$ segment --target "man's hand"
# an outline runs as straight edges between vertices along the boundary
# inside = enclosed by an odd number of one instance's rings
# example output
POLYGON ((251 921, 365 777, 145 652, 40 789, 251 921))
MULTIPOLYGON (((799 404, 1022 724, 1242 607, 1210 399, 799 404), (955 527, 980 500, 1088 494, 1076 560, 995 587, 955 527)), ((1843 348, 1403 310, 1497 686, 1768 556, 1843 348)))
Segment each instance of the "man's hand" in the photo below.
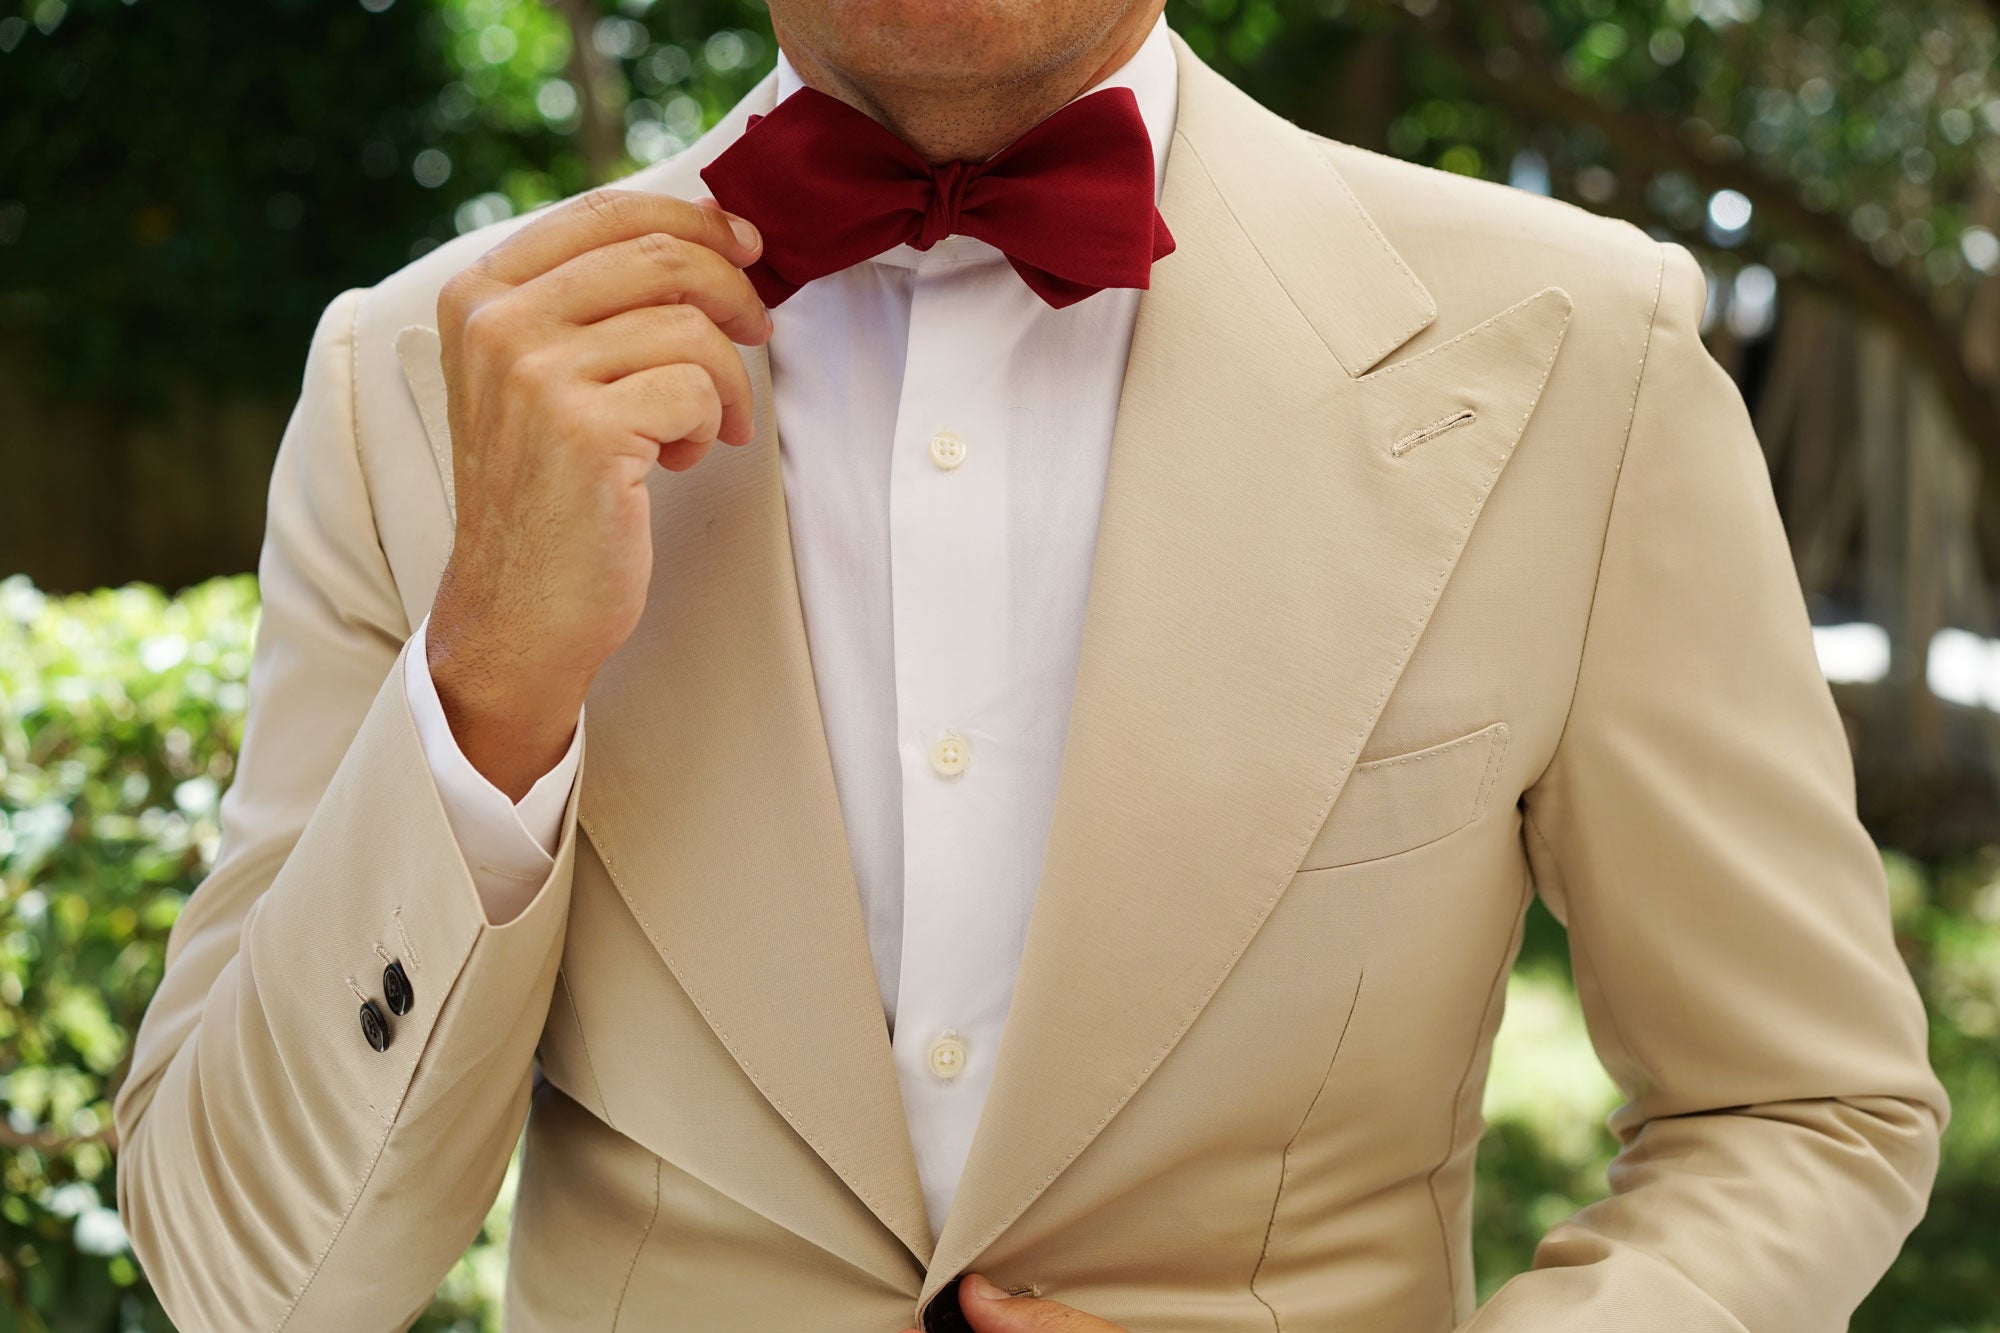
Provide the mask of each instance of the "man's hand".
MULTIPOLYGON (((1011 1296, 978 1274, 968 1274, 958 1288, 961 1310, 976 1333, 1127 1333, 1121 1327, 1054 1301, 1023 1296, 1011 1296)), ((903 1333, 920 1333, 914 1329, 906 1329, 903 1333)))
POLYGON ((492 783, 516 801, 566 750, 583 700, 599 667, 635 628, 646 600, 652 561, 648 476, 655 465, 681 471, 699 462, 715 439, 740 445, 752 439, 752 393, 736 344, 760 345, 772 332, 770 317, 741 269, 762 251, 755 228, 715 208, 639 192, 604 190, 582 196, 521 229, 443 286, 437 309, 454 457, 456 541, 437 593, 427 634, 428 662, 460 748, 492 783))

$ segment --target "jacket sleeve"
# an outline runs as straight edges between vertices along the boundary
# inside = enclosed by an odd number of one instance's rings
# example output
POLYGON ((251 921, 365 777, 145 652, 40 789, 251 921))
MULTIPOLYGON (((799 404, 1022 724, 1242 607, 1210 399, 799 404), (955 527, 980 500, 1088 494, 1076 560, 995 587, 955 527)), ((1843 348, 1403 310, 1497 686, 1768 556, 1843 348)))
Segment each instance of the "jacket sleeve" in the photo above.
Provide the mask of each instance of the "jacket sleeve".
POLYGON ((563 943, 576 832, 576 793, 570 794, 549 883, 504 926, 487 920, 430 776, 410 712, 400 651, 409 627, 379 540, 355 441, 353 327, 362 292, 348 292, 329 306, 312 343, 303 389, 275 464, 260 573, 263 607, 252 667, 248 722, 215 867, 186 905, 169 939, 164 977, 138 1032, 130 1074, 115 1099, 118 1203, 135 1252, 170 1316, 182 1329, 360 1333, 408 1327, 474 1235, 495 1195, 525 1115, 534 1055, 563 943), (409 980, 408 1012, 393 1012, 384 971, 394 962, 409 980), (379 1052, 363 1034, 362 1003, 374 1004, 390 1035, 379 1052))
POLYGON ((1609 520, 1571 711, 1550 765, 1524 796, 1526 843, 1537 891, 1566 927, 1578 991, 1595 1049, 1624 1097, 1608 1122, 1619 1143, 1607 1196, 1554 1228, 1539 1242, 1532 1269, 1506 1283, 1463 1328, 1481 1333, 1816 1333, 1839 1328, 1885 1271, 1925 1208, 1950 1107, 1927 1059, 1926 1012, 1894 943, 1882 862, 1855 813, 1852 761, 1842 725, 1816 661, 1809 622, 1760 450, 1736 387, 1700 343, 1704 276, 1685 248, 1666 244, 1657 305, 1609 520))

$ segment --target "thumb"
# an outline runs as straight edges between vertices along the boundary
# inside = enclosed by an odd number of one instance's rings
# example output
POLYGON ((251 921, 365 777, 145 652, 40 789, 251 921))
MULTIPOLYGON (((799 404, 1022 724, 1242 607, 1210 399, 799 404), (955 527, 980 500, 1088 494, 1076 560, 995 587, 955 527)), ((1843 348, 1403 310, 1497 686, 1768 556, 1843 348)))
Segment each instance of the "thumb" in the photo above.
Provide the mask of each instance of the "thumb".
POLYGON ((961 1308, 974 1333, 1117 1333, 1115 1326, 1055 1301, 1022 1296, 1012 1296, 978 1274, 968 1274, 958 1288, 961 1308))

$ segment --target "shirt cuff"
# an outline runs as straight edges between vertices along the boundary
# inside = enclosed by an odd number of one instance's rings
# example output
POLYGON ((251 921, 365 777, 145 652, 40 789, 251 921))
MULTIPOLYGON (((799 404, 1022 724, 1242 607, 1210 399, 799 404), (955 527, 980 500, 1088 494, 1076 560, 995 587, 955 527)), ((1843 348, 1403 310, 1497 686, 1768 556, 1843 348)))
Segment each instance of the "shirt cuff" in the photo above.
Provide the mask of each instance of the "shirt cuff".
POLYGON ((413 636, 405 657, 405 686, 419 741, 445 812, 489 922, 498 926, 514 919, 533 900, 552 873, 563 817, 579 766, 583 720, 581 710, 567 752, 516 804, 482 775, 463 754, 454 737, 428 667, 426 646, 428 615, 413 636))

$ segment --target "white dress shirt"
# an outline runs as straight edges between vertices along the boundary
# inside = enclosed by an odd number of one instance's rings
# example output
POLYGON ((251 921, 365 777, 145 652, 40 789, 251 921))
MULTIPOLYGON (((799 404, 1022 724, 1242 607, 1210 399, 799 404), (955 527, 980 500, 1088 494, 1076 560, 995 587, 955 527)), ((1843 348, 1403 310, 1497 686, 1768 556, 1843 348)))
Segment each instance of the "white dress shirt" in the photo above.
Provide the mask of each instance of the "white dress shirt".
MULTIPOLYGON (((1054 806, 1116 410, 1140 292, 1113 288, 1057 311, 1026 288, 998 249, 958 234, 921 253, 906 245, 809 284, 775 310, 769 352, 784 491, 807 638, 835 782, 931 1225, 940 1232, 979 1118, 1013 991, 1054 806)), ((425 753, 490 920, 512 919, 545 881, 577 763, 578 745, 515 806, 472 767, 455 745, 424 662, 422 625, 408 660, 408 690, 425 753)), ((1127 63, 1091 89, 1130 86, 1152 139, 1157 193, 1176 111, 1176 66, 1163 19, 1127 63)), ((777 97, 803 85, 781 53, 777 97)))

